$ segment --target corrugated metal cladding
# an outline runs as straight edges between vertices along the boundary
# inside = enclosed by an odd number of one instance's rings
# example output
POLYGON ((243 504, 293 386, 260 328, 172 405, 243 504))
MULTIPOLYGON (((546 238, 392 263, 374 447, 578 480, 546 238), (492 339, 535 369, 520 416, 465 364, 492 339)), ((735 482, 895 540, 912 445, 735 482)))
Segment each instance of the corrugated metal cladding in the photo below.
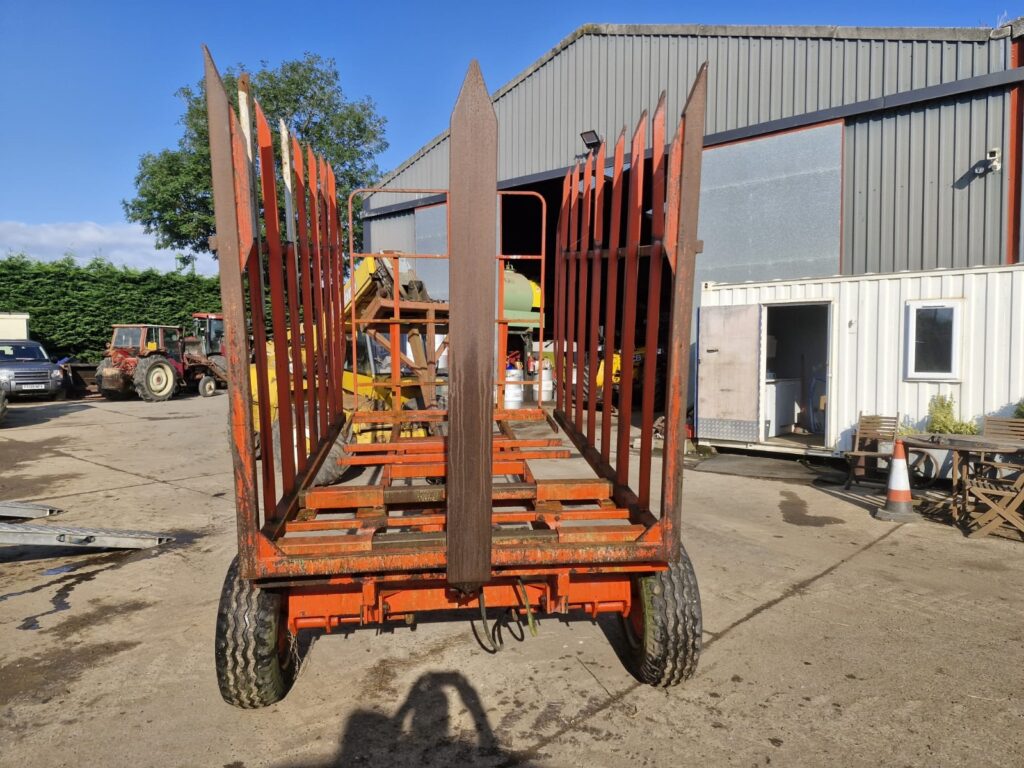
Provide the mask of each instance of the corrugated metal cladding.
POLYGON ((409 252, 416 252, 415 222, 413 214, 409 213, 379 218, 367 223, 364 229, 364 250, 369 253, 378 252, 384 250, 395 250, 409 252))
MULTIPOLYGON (((874 40, 872 30, 836 29, 807 28, 802 37, 800 28, 768 28, 630 27, 622 28, 597 26, 585 29, 559 50, 498 93, 495 101, 500 133, 499 179, 508 179, 568 166, 583 149, 579 133, 591 128, 612 140, 625 124, 635 121, 643 109, 653 110, 661 90, 667 90, 669 115, 678 115, 700 62, 710 62, 706 132, 713 133, 1002 70, 1008 66, 1008 37, 988 38, 979 30, 878 30, 874 40)), ((389 187, 447 187, 448 141, 443 135, 386 182, 389 187)), ((378 207, 401 201, 397 195, 374 195, 370 206, 378 207)))
POLYGON ((859 413, 900 414, 903 421, 921 429, 925 424, 929 402, 936 393, 954 397, 961 419, 979 419, 985 415, 1009 415, 1024 392, 1024 266, 874 275, 848 278, 705 286, 701 298, 702 306, 763 305, 791 302, 827 302, 831 303, 830 374, 827 421, 827 446, 840 450, 848 449, 859 413), (960 380, 956 381, 917 381, 905 377, 907 301, 919 300, 962 299, 960 380))
POLYGON ((847 274, 1000 264, 1005 262, 1007 223, 1005 217, 1009 173, 974 173, 990 148, 1000 148, 1004 155, 1009 145, 1009 96, 1001 89, 923 107, 871 116, 847 123, 844 140, 844 200, 842 272, 847 274))

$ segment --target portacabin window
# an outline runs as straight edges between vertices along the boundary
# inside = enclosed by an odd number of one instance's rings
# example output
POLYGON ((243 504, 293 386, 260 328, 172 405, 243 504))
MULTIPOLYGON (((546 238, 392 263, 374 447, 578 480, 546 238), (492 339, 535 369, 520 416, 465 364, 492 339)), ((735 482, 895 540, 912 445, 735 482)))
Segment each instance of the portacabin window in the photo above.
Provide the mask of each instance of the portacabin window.
POLYGON ((920 300, 907 302, 906 378, 922 380, 954 380, 960 377, 960 346, 961 300, 920 300))

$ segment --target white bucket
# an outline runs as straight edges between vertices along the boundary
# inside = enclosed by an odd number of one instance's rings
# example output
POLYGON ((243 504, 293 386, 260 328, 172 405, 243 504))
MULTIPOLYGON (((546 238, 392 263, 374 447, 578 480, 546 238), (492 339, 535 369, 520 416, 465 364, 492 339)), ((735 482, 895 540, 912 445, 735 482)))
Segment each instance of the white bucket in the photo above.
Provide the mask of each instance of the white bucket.
POLYGON ((550 402, 554 396, 554 387, 551 369, 549 363, 545 360, 542 365, 541 372, 541 379, 540 396, 541 402, 550 402))
POLYGON ((505 372, 506 383, 504 397, 504 409, 517 409, 523 407, 523 385, 514 383, 513 382, 523 382, 523 371, 515 367, 508 367, 505 372))

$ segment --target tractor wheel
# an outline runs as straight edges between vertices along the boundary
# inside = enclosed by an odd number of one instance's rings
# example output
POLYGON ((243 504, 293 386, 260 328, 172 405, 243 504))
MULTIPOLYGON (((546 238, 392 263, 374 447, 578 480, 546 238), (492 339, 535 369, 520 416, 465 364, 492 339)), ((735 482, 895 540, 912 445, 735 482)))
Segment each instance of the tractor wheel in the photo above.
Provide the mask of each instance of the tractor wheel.
POLYGON ((213 396, 216 392, 217 386, 215 378, 209 375, 204 375, 200 380, 198 384, 198 391, 201 396, 206 397, 213 396))
POLYGON ((172 397, 176 388, 176 375, 173 367, 164 357, 157 355, 139 359, 133 378, 135 389, 139 397, 145 401, 150 402, 166 401, 172 397))
POLYGON ((676 685, 694 674, 702 645, 702 624, 699 591, 692 564, 686 552, 681 547, 679 560, 669 566, 668 570, 633 579, 633 602, 630 614, 622 620, 628 645, 627 658, 634 674, 639 680, 652 686, 665 687, 676 685))
POLYGON ((218 609, 215 644, 215 665, 221 695, 226 702, 239 708, 252 709, 268 706, 282 700, 294 683, 298 666, 294 637, 288 633, 282 609, 282 600, 279 594, 261 589, 240 576, 237 555, 229 567, 223 586, 218 609))

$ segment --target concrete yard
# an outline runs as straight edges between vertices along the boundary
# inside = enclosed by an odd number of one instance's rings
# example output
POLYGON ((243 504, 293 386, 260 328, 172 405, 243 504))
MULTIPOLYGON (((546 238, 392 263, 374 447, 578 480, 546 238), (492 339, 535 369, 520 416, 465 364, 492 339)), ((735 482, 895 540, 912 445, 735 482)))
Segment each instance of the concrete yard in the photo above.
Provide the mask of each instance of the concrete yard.
POLYGON ((295 687, 283 702, 263 711, 240 711, 221 702, 213 669, 214 626, 220 585, 235 548, 230 462, 225 433, 226 396, 156 403, 124 402, 15 403, 0 431, 0 499, 44 500, 67 509, 54 523, 170 531, 178 540, 157 551, 132 553, 0 548, 0 763, 4 766, 400 766, 509 765, 527 766, 840 765, 1021 765, 1024 761, 1024 683, 1020 662, 1024 639, 1024 543, 995 537, 972 541, 939 523, 896 525, 872 520, 867 511, 874 501, 825 486, 698 472, 687 473, 683 538, 694 560, 703 598, 705 649, 695 680, 669 691, 641 687, 621 666, 612 643, 619 640, 615 622, 541 620, 540 637, 512 641, 495 657, 481 651, 464 621, 319 636, 313 642, 295 687))

